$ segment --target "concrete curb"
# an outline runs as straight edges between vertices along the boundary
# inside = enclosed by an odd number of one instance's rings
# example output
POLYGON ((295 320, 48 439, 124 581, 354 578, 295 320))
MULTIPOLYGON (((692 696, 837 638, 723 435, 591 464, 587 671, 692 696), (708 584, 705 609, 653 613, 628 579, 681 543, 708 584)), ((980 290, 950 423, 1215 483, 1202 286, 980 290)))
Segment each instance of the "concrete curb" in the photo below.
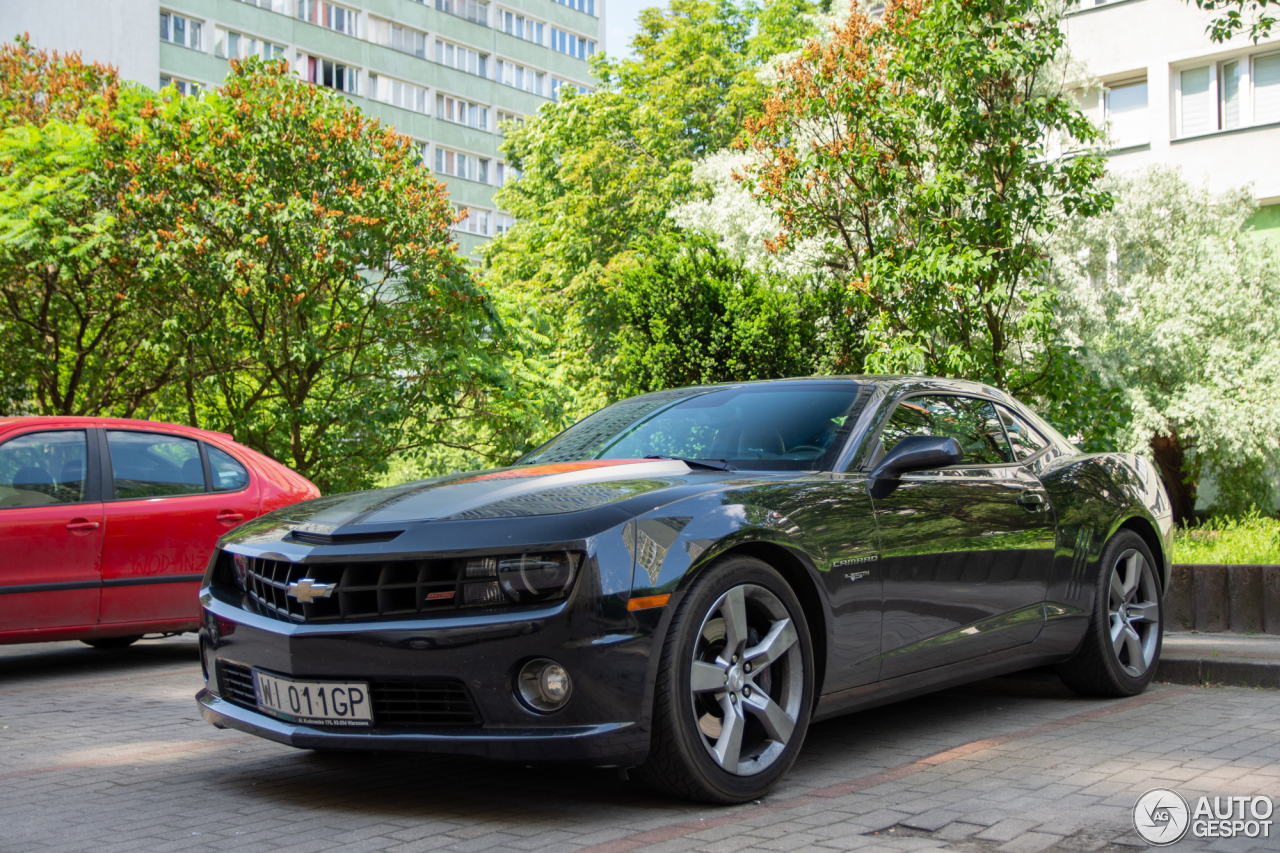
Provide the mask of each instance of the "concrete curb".
POLYGON ((1174 566, 1170 584, 1164 602, 1167 629, 1173 631, 1199 631, 1205 633, 1273 634, 1280 635, 1280 565, 1203 565, 1179 564, 1174 566))
POLYGON ((1175 684, 1256 687, 1280 689, 1280 661, 1226 659, 1210 657, 1161 657, 1154 680, 1175 684))

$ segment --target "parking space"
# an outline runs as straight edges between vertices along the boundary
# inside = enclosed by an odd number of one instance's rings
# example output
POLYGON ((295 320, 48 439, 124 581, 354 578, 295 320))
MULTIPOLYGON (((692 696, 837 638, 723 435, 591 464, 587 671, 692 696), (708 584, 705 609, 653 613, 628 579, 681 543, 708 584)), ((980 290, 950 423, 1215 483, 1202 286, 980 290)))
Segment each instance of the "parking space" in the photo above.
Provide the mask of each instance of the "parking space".
MULTIPOLYGON (((0 647, 0 853, 47 851, 397 851, 632 851, 847 850, 1088 851, 1146 846, 1132 833, 1131 810, 1137 797, 1151 787, 1174 787, 1185 796, 1280 796, 1280 691, 1156 686, 1145 695, 1122 701, 1080 700, 1042 672, 997 679, 818 724, 794 770, 764 803, 720 809, 668 800, 607 770, 515 766, 417 755, 353 755, 304 752, 206 725, 192 698, 201 681, 194 639, 177 638, 106 653, 71 643, 0 647)), ((1181 842, 1175 850, 1277 850, 1274 839, 1181 842)))

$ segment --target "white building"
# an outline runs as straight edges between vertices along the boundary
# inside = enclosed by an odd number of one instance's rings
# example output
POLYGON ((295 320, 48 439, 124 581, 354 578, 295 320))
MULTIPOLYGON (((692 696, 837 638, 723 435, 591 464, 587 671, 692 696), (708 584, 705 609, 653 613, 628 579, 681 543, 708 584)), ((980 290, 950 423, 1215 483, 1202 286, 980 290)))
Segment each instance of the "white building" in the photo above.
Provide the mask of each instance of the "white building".
POLYGON ((1109 156, 1111 171, 1123 172, 1160 164, 1177 164, 1187 178, 1217 192, 1248 184, 1262 209, 1252 218, 1253 227, 1273 239, 1280 239, 1280 32, 1256 45, 1244 34, 1225 44, 1213 44, 1205 30, 1212 16, 1187 0, 1082 0, 1063 22, 1072 56, 1103 84, 1103 92, 1085 97, 1084 108, 1094 119, 1109 122, 1114 148, 1109 156))

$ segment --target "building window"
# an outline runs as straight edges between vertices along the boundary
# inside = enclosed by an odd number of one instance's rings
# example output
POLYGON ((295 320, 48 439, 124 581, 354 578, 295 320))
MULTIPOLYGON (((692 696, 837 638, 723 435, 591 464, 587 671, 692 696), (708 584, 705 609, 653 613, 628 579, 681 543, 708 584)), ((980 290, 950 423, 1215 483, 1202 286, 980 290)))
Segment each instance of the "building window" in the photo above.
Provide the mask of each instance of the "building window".
POLYGON ((297 18, 351 36, 357 36, 357 11, 323 0, 297 0, 297 18))
POLYGON ((246 59, 251 56, 260 56, 269 61, 285 58, 285 46, 259 39, 240 33, 215 27, 215 38, 214 51, 217 56, 226 59, 246 59))
POLYGON ((555 50, 586 61, 589 56, 593 56, 596 50, 596 42, 553 27, 551 31, 551 47, 555 50))
POLYGON ((160 90, 173 86, 180 94, 184 96, 188 95, 197 96, 203 93, 205 87, 196 81, 186 80, 168 75, 163 75, 159 77, 160 90))
POLYGON ((1150 139, 1148 116, 1148 86, 1146 80, 1109 85, 1104 94, 1105 118, 1109 125, 1113 148, 1120 149, 1148 143, 1150 139))
POLYGON ((517 125, 522 125, 524 120, 522 116, 501 110, 497 112, 497 124, 496 128, 499 133, 505 136, 507 128, 503 127, 509 123, 513 123, 517 125))
POLYGON ((299 51, 297 68, 298 72, 306 81, 327 87, 353 95, 358 95, 358 69, 330 60, 306 54, 299 51))
POLYGON ((408 54, 427 59, 428 37, 426 33, 385 20, 371 17, 368 23, 368 39, 375 43, 408 54))
POLYGON ((435 42, 436 62, 443 65, 483 77, 488 77, 488 55, 437 39, 435 42))
POLYGON ((370 95, 373 99, 409 110, 425 114, 427 113, 427 90, 422 87, 381 75, 370 73, 369 84, 370 95))
POLYGON ((160 34, 161 40, 196 50, 203 50, 202 41, 202 23, 170 12, 161 11, 159 16, 160 34))
POLYGON ((595 5, 595 0, 554 0, 561 4, 593 16, 596 16, 595 5))
POLYGON ((281 14, 289 14, 288 5, 290 0, 241 0, 241 2, 281 14))
POLYGON ((539 45, 544 45, 544 23, 527 18, 515 12, 506 10, 498 10, 498 26, 501 31, 518 38, 529 41, 539 45))
POLYGON ((558 99, 560 87, 567 87, 575 90, 580 94, 589 94, 594 91, 592 88, 554 77, 552 77, 551 86, 551 98, 558 99))
POLYGON ((435 0, 435 8, 446 13, 464 18, 467 20, 487 26, 488 22, 488 3, 481 0, 435 0))
POLYGON ((436 102, 437 109, 436 116, 442 119, 482 130, 489 130, 488 113, 488 107, 468 102, 464 100, 437 93, 436 102))
POLYGON ((1263 56, 1254 57, 1252 62, 1253 98, 1254 105, 1253 114, 1254 123, 1261 124, 1280 121, 1280 53, 1273 53, 1263 56))
POLYGON ((508 214, 497 213, 493 216, 494 234, 499 235, 503 234, 510 230, 513 225, 515 220, 508 214))
POLYGON ((484 183, 488 183, 488 176, 489 160, 471 155, 437 147, 435 151, 435 173, 484 183))
POLYGON ((1208 132, 1217 129, 1216 106, 1213 94, 1213 66, 1205 66, 1184 70, 1179 73, 1179 136, 1187 136, 1208 132))
POLYGON ((544 97, 544 74, 504 60, 498 60, 496 69, 498 82, 544 97))
POLYGON ((465 218, 454 225, 455 230, 485 236, 489 236, 489 224, 490 216, 489 212, 466 207, 455 204, 455 211, 459 214, 466 214, 465 218))

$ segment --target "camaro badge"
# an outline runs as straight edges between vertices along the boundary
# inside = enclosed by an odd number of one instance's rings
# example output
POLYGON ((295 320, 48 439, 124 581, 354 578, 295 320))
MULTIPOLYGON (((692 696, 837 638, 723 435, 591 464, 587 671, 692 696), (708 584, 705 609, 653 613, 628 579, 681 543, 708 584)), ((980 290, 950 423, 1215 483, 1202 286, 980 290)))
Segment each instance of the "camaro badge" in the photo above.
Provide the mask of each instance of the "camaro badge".
POLYGON ((314 579, 304 578, 288 585, 286 594, 295 598, 301 603, 308 604, 319 598, 329 598, 337 584, 328 584, 316 583, 314 579))

